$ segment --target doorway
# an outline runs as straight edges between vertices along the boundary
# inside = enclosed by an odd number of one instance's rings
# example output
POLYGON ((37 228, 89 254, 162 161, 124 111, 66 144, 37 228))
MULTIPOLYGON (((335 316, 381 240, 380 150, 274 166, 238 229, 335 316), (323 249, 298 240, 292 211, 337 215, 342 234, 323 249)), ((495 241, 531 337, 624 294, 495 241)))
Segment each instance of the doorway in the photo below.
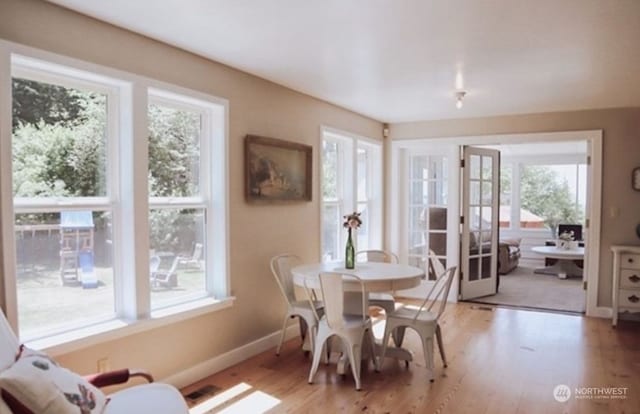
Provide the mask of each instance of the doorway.
POLYGON ((586 293, 583 287, 585 246, 588 242, 588 233, 585 229, 587 214, 588 183, 587 178, 589 156, 587 140, 562 142, 506 144, 480 147, 485 151, 492 150, 500 153, 499 177, 492 182, 500 188, 496 195, 499 201, 498 262, 496 292, 491 295, 477 295, 471 300, 484 303, 565 312, 584 313, 586 305, 586 293))
MULTIPOLYGON (((415 196, 415 172, 409 160, 416 154, 427 155, 437 152, 447 167, 442 174, 445 178, 439 189, 447 195, 439 201, 443 205, 431 206, 443 209, 447 224, 445 250, 440 250, 438 254, 448 265, 469 266, 462 261, 464 225, 461 221, 464 193, 462 184, 464 172, 460 167, 463 146, 472 146, 501 152, 500 171, 514 171, 513 159, 518 157, 518 151, 531 155, 533 147, 538 150, 537 158, 551 165, 563 165, 572 150, 575 157, 581 157, 577 183, 588 188, 577 195, 571 187, 571 197, 576 197, 584 211, 580 222, 553 221, 548 217, 536 218, 534 213, 508 203, 500 196, 498 209, 489 208, 486 212, 477 211, 476 217, 482 221, 490 211, 498 213, 497 226, 483 228, 481 223, 476 229, 469 220, 469 237, 468 246, 470 253, 473 239, 478 243, 495 242, 497 253, 495 291, 473 298, 474 294, 464 296, 464 282, 459 279, 457 285, 458 289, 450 295, 449 300, 455 301, 463 298, 504 305, 575 312, 586 311, 587 315, 599 315, 601 310, 596 306, 599 257, 602 131, 576 131, 569 132, 406 140, 393 141, 389 167, 391 183, 389 204, 387 209, 389 228, 386 242, 390 249, 397 252, 405 263, 416 264, 416 253, 420 247, 426 247, 425 237, 416 235, 422 231, 416 204, 411 212, 409 206, 421 197, 409 200, 408 196, 415 196), (584 270, 582 275, 570 274, 566 279, 533 271, 553 266, 551 258, 534 252, 532 248, 557 241, 557 224, 582 224, 585 257, 579 267, 584 270), (565 309, 543 301, 516 303, 523 298, 516 293, 509 296, 511 282, 518 282, 520 293, 535 291, 527 282, 532 278, 536 278, 534 282, 548 281, 545 285, 538 283, 539 291, 544 293, 540 298, 555 299, 559 302, 572 302, 575 306, 565 309), (575 301, 569 301, 565 288, 577 293, 575 301), (498 233, 497 240, 488 236, 495 228, 498 233), (526 227, 532 225, 541 219, 543 227, 526 227), (527 237, 520 237, 515 233, 527 231, 527 237)), ((490 269, 493 251, 478 250, 480 257, 468 257, 463 260, 486 261, 490 269)), ((499 173, 503 186, 497 185, 493 189, 501 188, 501 192, 510 191, 513 198, 523 191, 515 186, 505 190, 503 173, 499 173)), ((402 294, 412 297, 421 297, 420 292, 426 291, 431 282, 427 279, 422 287, 402 294)), ((420 172, 425 177, 432 173, 428 169, 420 172)), ((478 207, 490 207, 481 203, 478 207)), ((521 179, 513 175, 512 180, 521 179)))

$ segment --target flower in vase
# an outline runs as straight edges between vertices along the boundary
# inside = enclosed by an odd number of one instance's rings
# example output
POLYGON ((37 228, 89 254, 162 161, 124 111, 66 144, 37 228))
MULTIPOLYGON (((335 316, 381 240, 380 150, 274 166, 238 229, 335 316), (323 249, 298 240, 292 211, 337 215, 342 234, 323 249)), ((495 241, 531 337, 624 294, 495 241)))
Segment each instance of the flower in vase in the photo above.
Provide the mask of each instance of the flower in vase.
POLYGON ((351 213, 353 214, 342 216, 345 220, 343 224, 344 227, 350 229, 355 229, 359 228, 362 223, 362 222, 360 218, 361 213, 355 212, 351 213))

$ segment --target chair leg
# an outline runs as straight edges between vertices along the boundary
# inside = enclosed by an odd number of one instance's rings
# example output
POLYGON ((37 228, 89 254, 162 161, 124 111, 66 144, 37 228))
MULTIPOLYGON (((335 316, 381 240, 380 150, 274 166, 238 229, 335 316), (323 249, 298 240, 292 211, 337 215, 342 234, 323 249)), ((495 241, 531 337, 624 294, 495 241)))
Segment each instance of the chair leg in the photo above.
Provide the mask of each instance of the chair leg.
POLYGON ((330 362, 331 352, 331 341, 329 338, 325 343, 325 344, 322 351, 323 351, 323 357, 324 361, 323 361, 327 366, 330 362), (326 355, 325 352, 324 352, 326 349, 326 355))
POLYGON ((393 332, 393 340, 396 346, 397 347, 401 347, 402 345, 405 334, 406 328, 405 326, 398 326, 393 332))
POLYGON ((361 391, 360 372, 361 363, 360 352, 360 344, 348 344, 347 348, 349 360, 356 385, 356 390, 361 391))
POLYGON ((368 329, 367 332, 370 348, 371 358, 374 364, 374 368, 376 372, 380 372, 380 363, 376 354, 375 349, 376 351, 375 342, 375 338, 373 334, 372 329, 368 329))
POLYGON ((308 383, 312 384, 320 362, 321 357, 323 353, 323 348, 328 337, 321 337, 318 335, 315 342, 315 346, 313 350, 313 359, 311 369, 309 374, 308 383))
POLYGON ((300 336, 303 342, 304 342, 308 329, 308 327, 305 319, 301 317, 299 317, 299 324, 300 336))
POLYGON ((283 344, 285 337, 287 325, 287 322, 290 316, 288 313, 284 318, 281 332, 279 344, 278 344, 276 352, 276 356, 279 356, 282 344, 283 344))
POLYGON ((436 333, 435 331, 438 346, 440 354, 441 357, 443 362, 443 366, 446 368, 448 366, 447 362, 444 348, 442 338, 441 328, 438 324, 436 327, 436 333))
POLYGON ((435 377, 434 374, 433 342, 433 338, 421 335, 423 345, 424 355, 426 365, 428 372, 428 377, 430 382, 433 382, 435 377))
POLYGON ((393 329, 394 328, 390 326, 388 319, 387 321, 387 325, 385 327, 385 331, 382 342, 382 351, 380 356, 379 357, 379 361, 378 365, 380 369, 381 368, 384 362, 384 360, 389 340, 390 335, 391 336, 393 329))

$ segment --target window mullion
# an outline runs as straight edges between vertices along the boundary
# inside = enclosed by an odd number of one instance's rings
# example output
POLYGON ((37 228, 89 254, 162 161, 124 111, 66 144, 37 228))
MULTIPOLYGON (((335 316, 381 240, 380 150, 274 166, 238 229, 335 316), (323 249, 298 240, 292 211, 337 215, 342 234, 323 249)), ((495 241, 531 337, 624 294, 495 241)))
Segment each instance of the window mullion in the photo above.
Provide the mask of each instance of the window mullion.
POLYGON ((120 191, 121 207, 118 212, 114 238, 118 241, 119 248, 115 252, 119 268, 117 273, 120 277, 116 297, 117 311, 120 316, 129 319, 141 319, 150 316, 149 279, 149 253, 148 192, 148 152, 147 91, 143 85, 137 84, 132 89, 129 96, 122 99, 119 157, 120 167, 120 191))

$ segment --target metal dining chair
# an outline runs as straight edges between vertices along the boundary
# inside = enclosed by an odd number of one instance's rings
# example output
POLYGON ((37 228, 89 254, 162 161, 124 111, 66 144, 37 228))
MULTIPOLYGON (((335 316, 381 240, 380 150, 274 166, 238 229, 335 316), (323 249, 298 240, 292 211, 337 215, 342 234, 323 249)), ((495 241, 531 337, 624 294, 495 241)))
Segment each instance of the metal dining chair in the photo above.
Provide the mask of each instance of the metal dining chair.
MULTIPOLYGON (((364 284, 361 279, 354 275, 332 272, 319 274, 321 291, 324 301, 324 316, 320 317, 314 346, 313 361, 309 376, 309 383, 312 384, 322 356, 326 341, 333 336, 339 337, 347 354, 356 385, 356 390, 361 390, 361 382, 360 378, 361 368, 362 348, 366 334, 370 348, 370 355, 376 370, 379 371, 378 362, 375 356, 374 338, 372 330, 372 322, 365 309, 365 291, 364 284), (360 289, 362 301, 361 315, 347 314, 344 310, 344 279, 352 279, 352 283, 357 283, 360 289)), ((305 280, 305 287, 308 292, 309 288, 305 280)))
POLYGON ((435 336, 437 341, 444 367, 447 367, 446 357, 443 345, 441 329, 438 322, 446 307, 447 299, 457 268, 453 265, 440 275, 428 293, 418 310, 405 307, 400 308, 388 315, 383 340, 383 349, 380 358, 380 366, 384 360, 390 335, 397 329, 411 328, 417 332, 422 341, 425 359, 430 381, 434 381, 434 346, 433 341, 435 336), (439 306, 434 310, 435 303, 439 301, 439 306))
POLYGON ((296 300, 293 278, 291 271, 291 265, 293 261, 299 261, 299 257, 291 254, 280 254, 272 258, 270 262, 271 271, 287 304, 287 311, 284 317, 280 339, 276 351, 276 355, 280 354, 281 347, 284 341, 285 337, 288 320, 292 318, 299 317, 300 333, 303 343, 309 330, 313 333, 309 336, 311 349, 314 349, 313 343, 318 319, 318 315, 322 316, 323 312, 323 303, 317 299, 313 293, 311 301, 303 300, 296 300))
MULTIPOLYGON (((393 253, 382 250, 364 250, 356 253, 356 258, 358 261, 371 262, 399 263, 398 256, 393 253)), ((380 293, 374 292, 369 294, 369 306, 375 306, 384 309, 386 314, 393 312, 395 309, 396 304, 395 299, 392 294, 386 293, 380 293)))

